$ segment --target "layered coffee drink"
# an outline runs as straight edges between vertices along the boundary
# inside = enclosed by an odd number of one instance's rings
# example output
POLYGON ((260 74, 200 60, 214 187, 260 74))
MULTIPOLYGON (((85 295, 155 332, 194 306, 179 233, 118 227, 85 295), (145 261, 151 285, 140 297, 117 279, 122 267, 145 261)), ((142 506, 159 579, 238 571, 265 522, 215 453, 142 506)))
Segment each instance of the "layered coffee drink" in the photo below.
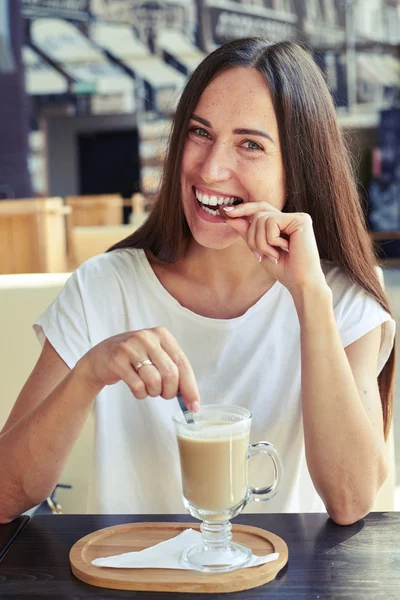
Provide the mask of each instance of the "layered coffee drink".
POLYGON ((252 555, 251 549, 232 540, 230 520, 238 515, 249 502, 266 500, 276 494, 281 470, 279 455, 276 449, 271 443, 264 441, 249 444, 251 420, 251 412, 242 407, 229 405, 207 405, 201 407, 199 412, 189 415, 181 409, 173 418, 180 456, 184 505, 191 515, 201 520, 202 542, 187 548, 182 552, 181 560, 188 568, 206 572, 227 572, 246 565, 251 561, 252 555), (267 455, 274 465, 274 476, 272 482, 264 487, 248 487, 247 478, 248 460, 259 454, 267 455))
POLYGON ((199 422, 188 436, 181 434, 177 435, 181 465, 183 492, 185 499, 194 507, 202 511, 216 513, 224 511, 237 505, 246 498, 248 484, 247 479, 247 467, 249 436, 249 431, 245 431, 241 428, 235 432, 235 425, 231 422, 217 421, 199 422))

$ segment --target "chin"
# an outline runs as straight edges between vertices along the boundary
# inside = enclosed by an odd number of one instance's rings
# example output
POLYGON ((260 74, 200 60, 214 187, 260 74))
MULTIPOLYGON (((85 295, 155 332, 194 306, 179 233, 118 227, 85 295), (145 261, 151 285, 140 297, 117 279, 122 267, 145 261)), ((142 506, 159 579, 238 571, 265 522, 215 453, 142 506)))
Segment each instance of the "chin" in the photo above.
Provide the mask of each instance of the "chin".
POLYGON ((225 237, 214 235, 207 234, 203 234, 199 232, 192 232, 192 236, 194 240, 198 245, 208 249, 218 250, 222 250, 227 248, 231 246, 237 242, 237 235, 235 231, 233 236, 230 235, 225 237))
POLYGON ((221 250, 229 247, 241 238, 239 234, 232 228, 226 224, 221 217, 219 222, 210 222, 202 219, 191 203, 188 207, 188 203, 184 201, 183 205, 183 209, 188 226, 195 242, 200 246, 209 249, 221 250))

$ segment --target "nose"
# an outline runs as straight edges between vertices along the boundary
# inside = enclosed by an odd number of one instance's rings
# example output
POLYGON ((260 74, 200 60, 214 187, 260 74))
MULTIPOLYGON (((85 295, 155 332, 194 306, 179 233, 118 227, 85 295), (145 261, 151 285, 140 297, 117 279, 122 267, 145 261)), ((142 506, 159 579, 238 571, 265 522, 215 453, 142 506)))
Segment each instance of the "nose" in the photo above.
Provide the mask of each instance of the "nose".
POLYGON ((216 143, 209 147, 207 155, 203 157, 203 161, 200 170, 200 174, 205 184, 218 181, 226 181, 231 178, 234 167, 234 158, 231 153, 231 150, 226 143, 216 143))

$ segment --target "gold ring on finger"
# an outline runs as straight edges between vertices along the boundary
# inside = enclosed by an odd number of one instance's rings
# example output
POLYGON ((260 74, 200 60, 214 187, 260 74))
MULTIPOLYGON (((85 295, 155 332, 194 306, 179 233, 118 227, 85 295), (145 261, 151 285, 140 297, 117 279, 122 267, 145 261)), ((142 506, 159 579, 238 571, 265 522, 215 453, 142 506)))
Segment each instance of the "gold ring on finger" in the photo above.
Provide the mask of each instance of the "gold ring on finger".
POLYGON ((149 359, 145 359, 145 360, 138 362, 134 367, 135 371, 138 372, 140 368, 141 368, 144 366, 154 366, 152 361, 149 359))

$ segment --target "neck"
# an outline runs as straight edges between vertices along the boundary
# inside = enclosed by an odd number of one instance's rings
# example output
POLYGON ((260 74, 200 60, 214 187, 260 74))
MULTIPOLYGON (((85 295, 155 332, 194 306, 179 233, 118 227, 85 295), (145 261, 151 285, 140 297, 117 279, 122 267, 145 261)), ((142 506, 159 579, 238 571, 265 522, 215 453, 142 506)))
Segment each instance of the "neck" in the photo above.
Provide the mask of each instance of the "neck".
POLYGON ((276 282, 257 261, 245 242, 241 240, 227 248, 218 250, 206 248, 200 245, 193 239, 188 246, 183 260, 179 261, 182 272, 206 286, 218 296, 230 295, 241 289, 256 289, 260 286, 266 290, 276 282))

